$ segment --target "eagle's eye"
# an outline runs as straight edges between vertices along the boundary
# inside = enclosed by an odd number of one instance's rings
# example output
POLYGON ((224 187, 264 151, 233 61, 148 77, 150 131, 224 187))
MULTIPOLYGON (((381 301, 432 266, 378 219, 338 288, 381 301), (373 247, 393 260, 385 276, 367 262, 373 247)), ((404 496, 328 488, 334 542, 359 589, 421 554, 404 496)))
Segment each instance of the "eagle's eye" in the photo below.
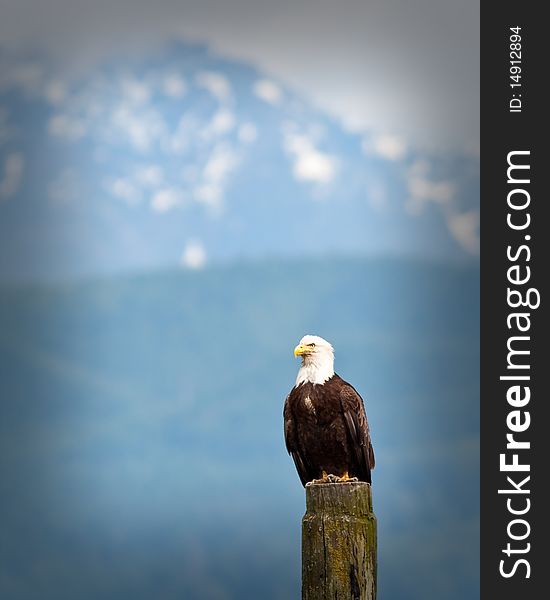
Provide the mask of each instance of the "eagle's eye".
POLYGON ((312 348, 313 348, 315 347, 315 343, 309 343, 308 346, 312 348))

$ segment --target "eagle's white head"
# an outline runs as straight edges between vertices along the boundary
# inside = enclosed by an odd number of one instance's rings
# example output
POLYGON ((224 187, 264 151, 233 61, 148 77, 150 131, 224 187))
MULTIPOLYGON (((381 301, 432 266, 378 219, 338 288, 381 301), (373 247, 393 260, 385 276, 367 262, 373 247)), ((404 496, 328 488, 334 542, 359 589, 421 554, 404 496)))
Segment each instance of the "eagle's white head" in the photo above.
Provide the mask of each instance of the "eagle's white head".
POLYGON ((334 375, 334 351, 332 345, 321 337, 313 335, 305 335, 300 341, 294 350, 294 356, 299 357, 303 360, 296 379, 296 386, 306 382, 317 384, 323 384, 334 375))

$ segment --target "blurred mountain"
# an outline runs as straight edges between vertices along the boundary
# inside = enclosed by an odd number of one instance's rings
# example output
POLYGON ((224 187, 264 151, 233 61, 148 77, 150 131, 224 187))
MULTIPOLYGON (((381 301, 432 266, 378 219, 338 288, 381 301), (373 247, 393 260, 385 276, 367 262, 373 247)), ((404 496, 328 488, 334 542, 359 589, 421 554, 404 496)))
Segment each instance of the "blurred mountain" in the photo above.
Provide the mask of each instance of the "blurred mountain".
POLYGON ((205 269, 197 273, 174 270, 71 284, 4 287, 0 294, 0 432, 1 494, 0 596, 11 600, 50 599, 283 599, 299 598, 300 520, 304 510, 303 492, 282 438, 282 405, 298 370, 291 350, 304 333, 320 334, 335 344, 337 372, 356 386, 365 399, 377 458, 373 496, 379 523, 380 600, 455 600, 478 597, 479 270, 472 265, 453 266, 409 260, 331 260, 271 261, 205 269))
POLYGON ((141 59, 114 58, 108 65, 66 72, 40 56, 15 56, 0 52, 0 280, 52 280, 178 265, 196 268, 208 261, 215 263, 244 259, 338 255, 388 255, 464 259, 478 253, 479 172, 477 155, 426 151, 390 132, 352 133, 280 83, 245 63, 217 56, 203 47, 177 43, 141 59))

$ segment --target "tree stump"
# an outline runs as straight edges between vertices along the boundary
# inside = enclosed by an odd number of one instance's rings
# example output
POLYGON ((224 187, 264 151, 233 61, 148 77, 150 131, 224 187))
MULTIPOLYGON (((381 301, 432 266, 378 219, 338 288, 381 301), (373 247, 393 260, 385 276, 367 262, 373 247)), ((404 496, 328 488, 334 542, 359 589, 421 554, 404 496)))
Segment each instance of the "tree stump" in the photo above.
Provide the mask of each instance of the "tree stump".
POLYGON ((377 531, 376 520, 372 507, 371 485, 364 482, 345 482, 347 483, 306 484, 306 512, 302 521, 302 600, 376 600, 377 542, 377 531))

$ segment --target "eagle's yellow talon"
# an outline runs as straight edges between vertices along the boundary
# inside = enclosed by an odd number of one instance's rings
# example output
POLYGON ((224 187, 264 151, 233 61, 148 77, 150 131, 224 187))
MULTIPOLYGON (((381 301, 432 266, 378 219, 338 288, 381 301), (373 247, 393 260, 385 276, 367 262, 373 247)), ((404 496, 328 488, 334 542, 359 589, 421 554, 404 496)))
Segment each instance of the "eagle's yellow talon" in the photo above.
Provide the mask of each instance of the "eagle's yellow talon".
POLYGON ((309 483, 316 484, 322 484, 331 482, 331 476, 326 473, 323 469, 322 474, 322 478, 318 479, 314 479, 309 483))

